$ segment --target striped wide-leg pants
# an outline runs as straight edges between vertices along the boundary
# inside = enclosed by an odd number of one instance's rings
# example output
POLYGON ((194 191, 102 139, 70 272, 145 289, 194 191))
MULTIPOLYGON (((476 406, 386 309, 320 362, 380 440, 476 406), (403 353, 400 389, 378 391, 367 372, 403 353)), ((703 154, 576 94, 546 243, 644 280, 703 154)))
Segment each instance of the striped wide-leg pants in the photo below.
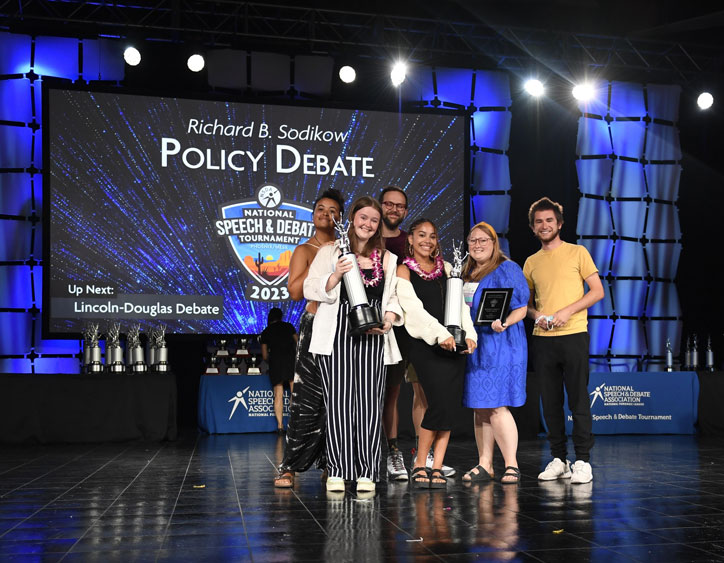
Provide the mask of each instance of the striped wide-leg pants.
MULTIPOLYGON (((316 355, 321 374, 327 413, 327 467, 329 476, 340 477, 346 480, 355 480, 363 476, 378 482, 381 451, 381 418, 386 368, 384 364, 384 337, 380 335, 370 335, 352 336, 349 332, 347 317, 350 307, 348 302, 342 301, 339 308, 336 331, 332 353, 328 356, 316 355)), ((380 306, 376 300, 370 305, 380 306)))
POLYGON ((305 472, 316 460, 318 468, 326 468, 325 449, 325 411, 321 377, 314 355, 309 352, 314 315, 306 311, 301 316, 295 370, 295 375, 284 458, 279 468, 279 472, 290 471, 305 472))

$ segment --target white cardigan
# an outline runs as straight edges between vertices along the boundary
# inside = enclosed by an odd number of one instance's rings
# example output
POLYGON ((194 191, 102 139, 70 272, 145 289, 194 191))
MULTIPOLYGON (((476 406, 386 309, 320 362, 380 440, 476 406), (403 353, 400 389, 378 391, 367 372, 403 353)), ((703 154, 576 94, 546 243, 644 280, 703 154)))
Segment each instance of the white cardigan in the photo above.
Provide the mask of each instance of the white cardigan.
MULTIPOLYGON (((433 316, 425 310, 423 302, 418 298, 410 281, 402 278, 398 278, 397 291, 399 302, 404 312, 404 326, 411 337, 421 339, 431 346, 443 341, 452 336, 448 330, 433 316)), ((465 338, 472 340, 477 343, 477 332, 473 324, 469 307, 461 296, 461 310, 462 328, 465 332, 465 338)), ((444 262, 445 270, 448 275, 451 270, 451 264, 444 262)))
MULTIPOLYGON (((328 280, 334 270, 340 254, 339 243, 335 241, 334 245, 326 245, 321 247, 311 265, 303 286, 304 298, 320 303, 314 318, 309 351, 314 354, 331 355, 337 326, 337 316, 340 302, 341 282, 328 292, 325 288, 328 280)), ((394 325, 402 325, 403 312, 399 305, 395 289, 397 282, 396 272, 397 256, 387 250, 383 257, 384 285, 381 306, 382 314, 392 312, 398 315, 394 325)), ((389 365, 397 363, 402 360, 393 330, 384 335, 384 364, 389 365)))

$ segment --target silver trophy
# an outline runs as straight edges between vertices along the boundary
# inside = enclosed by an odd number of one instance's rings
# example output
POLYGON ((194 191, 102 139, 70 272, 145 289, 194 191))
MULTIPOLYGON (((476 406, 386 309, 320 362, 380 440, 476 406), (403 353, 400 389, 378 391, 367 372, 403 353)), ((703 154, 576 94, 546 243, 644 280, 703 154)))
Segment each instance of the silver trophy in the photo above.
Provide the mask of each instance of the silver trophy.
POLYGON ((152 367, 154 371, 162 373, 170 371, 170 366, 168 360, 168 350, 165 339, 165 334, 167 327, 160 323, 153 336, 154 340, 153 346, 155 349, 155 362, 152 367))
POLYGON ((220 339, 218 348, 216 352, 216 355, 220 357, 225 358, 229 356, 229 351, 227 348, 227 340, 225 339, 220 339))
POLYGON ((369 305, 364 285, 355 254, 351 249, 348 233, 349 229, 349 221, 343 223, 335 221, 335 230, 339 236, 341 256, 352 264, 352 269, 343 275, 344 286, 349 300, 351 309, 348 314, 351 335, 360 335, 371 329, 383 326, 379 309, 369 305))
POLYGON ((665 355, 666 371, 669 372, 673 372, 673 352, 670 340, 669 338, 666 338, 665 351, 666 357, 665 355))
POLYGON ((687 335, 686 339, 683 369, 688 370, 690 369, 692 364, 691 361, 691 350, 690 339, 687 335))
POLYGON ((209 360, 209 363, 205 371, 205 375, 217 375, 220 373, 218 364, 219 358, 213 353, 209 360))
POLYGON ((230 365, 227 369, 227 375, 240 375, 241 371, 239 366, 240 362, 240 357, 235 355, 231 357, 230 361, 230 365))
POLYGON ((711 372, 715 371, 714 358, 710 335, 709 334, 707 339, 706 354, 706 362, 705 366, 706 370, 711 372))
POLYGON ((698 338, 697 334, 693 334, 692 338, 691 357, 691 362, 690 369, 693 371, 697 370, 699 366, 698 351, 698 338))
POLYGON ((123 351, 120 345, 120 323, 112 323, 108 330, 106 341, 106 369, 112 373, 121 373, 126 369, 123 361, 123 351))
POLYGON ((152 370, 156 363, 156 341, 157 337, 155 328, 151 327, 148 337, 146 354, 147 364, 152 370))
POLYGON ((248 344, 248 340, 245 336, 239 339, 238 346, 236 350, 236 355, 243 358, 249 356, 248 344))
POLYGON ((103 371, 103 366, 101 362, 101 351, 99 345, 100 334, 98 324, 89 323, 89 324, 84 332, 84 344, 85 342, 84 357, 85 363, 84 367, 86 373, 98 373, 103 371))
POLYGON ((446 293, 444 313, 444 325, 454 338, 457 353, 467 350, 466 335, 462 327, 461 307, 463 302, 463 287, 464 283, 461 274, 464 260, 468 256, 467 251, 463 256, 463 242, 457 247, 453 240, 453 263, 451 271, 446 283, 446 293))
POLYGON ((247 366, 247 375, 261 375, 261 371, 259 366, 260 362, 260 358, 257 357, 257 355, 252 353, 252 354, 248 360, 247 366))
POLYGON ((147 371, 147 366, 144 360, 144 350, 141 344, 140 337, 140 324, 132 326, 128 333, 127 340, 127 345, 130 351, 130 358, 129 367, 132 372, 140 373, 147 371))

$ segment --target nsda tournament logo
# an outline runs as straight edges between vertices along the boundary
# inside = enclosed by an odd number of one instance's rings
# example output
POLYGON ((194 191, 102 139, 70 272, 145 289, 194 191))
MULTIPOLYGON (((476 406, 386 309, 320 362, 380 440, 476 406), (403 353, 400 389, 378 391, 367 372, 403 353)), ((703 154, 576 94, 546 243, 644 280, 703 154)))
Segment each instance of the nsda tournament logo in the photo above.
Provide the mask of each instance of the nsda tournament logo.
POLYGON ((235 258, 251 278, 251 283, 247 284, 245 295, 246 299, 260 301, 274 301, 287 300, 289 296, 285 281, 288 277, 290 260, 294 249, 301 241, 310 238, 314 232, 313 216, 313 208, 296 202, 286 201, 280 188, 274 184, 266 183, 258 188, 254 199, 229 202, 220 205, 219 213, 222 218, 215 223, 217 235, 226 237, 235 258))

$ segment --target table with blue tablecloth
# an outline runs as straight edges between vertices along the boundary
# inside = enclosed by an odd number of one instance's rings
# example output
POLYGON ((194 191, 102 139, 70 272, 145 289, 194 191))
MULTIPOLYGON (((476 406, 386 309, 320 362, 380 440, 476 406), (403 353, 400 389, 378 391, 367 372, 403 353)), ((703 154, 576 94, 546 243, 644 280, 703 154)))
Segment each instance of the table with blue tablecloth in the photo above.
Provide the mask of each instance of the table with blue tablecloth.
MULTIPOLYGON (((198 426, 207 433, 246 433, 275 431, 277 427, 273 406, 273 392, 268 375, 203 375, 200 381, 198 407, 198 426)), ((284 421, 286 426, 290 398, 289 391, 285 388, 284 403, 284 421)))
MULTIPOLYGON (((699 381, 695 372, 627 372, 623 373, 607 372, 595 372, 590 374, 588 389, 589 391, 594 434, 696 434, 697 408, 699 393, 699 381)), ((566 399, 566 431, 570 434, 572 430, 572 420, 566 399)))

